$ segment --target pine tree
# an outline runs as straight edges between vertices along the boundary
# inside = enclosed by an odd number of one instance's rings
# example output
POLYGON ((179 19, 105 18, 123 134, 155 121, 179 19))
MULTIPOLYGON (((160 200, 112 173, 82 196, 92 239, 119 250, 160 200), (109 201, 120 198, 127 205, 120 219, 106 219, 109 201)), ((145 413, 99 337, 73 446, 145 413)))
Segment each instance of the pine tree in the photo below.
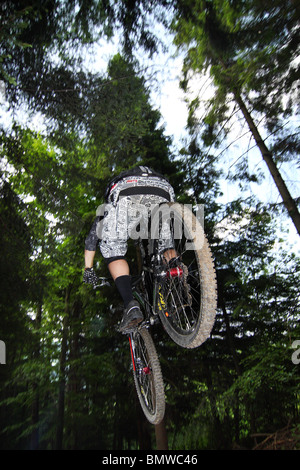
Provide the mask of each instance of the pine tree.
POLYGON ((228 103, 233 100, 242 114, 280 193, 284 204, 299 234, 300 232, 300 216, 296 203, 292 197, 278 169, 278 161, 284 159, 283 148, 287 159, 296 152, 299 144, 291 143, 287 133, 281 141, 282 119, 284 123, 294 113, 290 103, 294 98, 297 75, 295 61, 297 50, 297 8, 293 2, 275 3, 250 1, 229 3, 217 0, 213 1, 179 2, 174 27, 177 47, 187 47, 184 69, 186 78, 183 83, 187 87, 187 79, 190 72, 202 72, 209 69, 215 85, 215 93, 210 103, 210 107, 204 119, 206 141, 214 139, 218 133, 217 125, 226 132, 226 122, 232 110, 228 103), (264 117, 265 127, 273 134, 275 143, 272 148, 267 146, 257 123, 264 117))

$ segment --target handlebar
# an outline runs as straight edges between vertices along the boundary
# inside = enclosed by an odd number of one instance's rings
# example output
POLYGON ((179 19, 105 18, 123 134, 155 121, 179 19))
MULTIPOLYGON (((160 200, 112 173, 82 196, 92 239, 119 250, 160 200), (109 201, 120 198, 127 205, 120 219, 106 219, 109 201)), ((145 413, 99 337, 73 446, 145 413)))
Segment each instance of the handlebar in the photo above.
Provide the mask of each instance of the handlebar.
POLYGON ((94 289, 97 289, 99 287, 109 286, 110 288, 111 284, 108 281, 108 279, 104 277, 101 277, 97 279, 101 282, 98 284, 93 286, 94 289))

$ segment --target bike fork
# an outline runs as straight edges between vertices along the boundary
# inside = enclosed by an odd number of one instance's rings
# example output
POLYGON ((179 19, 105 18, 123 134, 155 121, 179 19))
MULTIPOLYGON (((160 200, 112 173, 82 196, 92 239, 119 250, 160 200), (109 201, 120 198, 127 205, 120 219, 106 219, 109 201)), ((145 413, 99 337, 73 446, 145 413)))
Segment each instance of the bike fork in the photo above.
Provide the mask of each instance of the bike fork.
POLYGON ((129 341, 131 356, 134 373, 136 370, 135 360, 135 356, 134 352, 135 346, 132 333, 130 333, 129 336, 129 341))
POLYGON ((140 375, 147 375, 151 374, 151 369, 148 365, 144 363, 141 357, 137 357, 136 354, 135 339, 134 341, 133 335, 131 332, 129 335, 129 341, 131 356, 133 368, 134 373, 136 373, 140 375))

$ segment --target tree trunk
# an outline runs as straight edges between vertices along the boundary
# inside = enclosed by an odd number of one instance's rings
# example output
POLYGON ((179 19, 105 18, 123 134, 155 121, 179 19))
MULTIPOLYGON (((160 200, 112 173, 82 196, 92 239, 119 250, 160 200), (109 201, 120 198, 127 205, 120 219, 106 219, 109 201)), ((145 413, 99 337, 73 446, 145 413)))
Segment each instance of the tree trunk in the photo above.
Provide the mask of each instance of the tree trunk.
POLYGON ((241 371, 235 346, 234 345, 234 339, 232 334, 229 320, 225 304, 223 299, 221 299, 221 306, 223 314, 223 316, 226 328, 226 334, 229 347, 233 360, 236 372, 239 377, 241 375, 241 371))
POLYGON ((72 450, 77 450, 80 437, 80 427, 76 418, 83 410, 78 405, 78 401, 77 397, 80 390, 80 378, 78 374, 78 369, 77 362, 80 356, 80 351, 79 340, 81 328, 80 321, 80 317, 82 309, 82 305, 79 300, 75 300, 72 304, 71 311, 71 318, 69 322, 69 362, 70 360, 68 378, 68 400, 67 404, 70 415, 69 419, 70 423, 69 429, 68 431, 69 435, 68 439, 69 443, 69 448, 72 450))
MULTIPOLYGON (((39 418, 39 404, 40 400, 38 388, 38 385, 35 381, 32 386, 33 390, 33 400, 31 409, 32 411, 32 424, 34 428, 31 435, 31 450, 38 450, 39 446, 39 430, 38 426, 39 418)), ((33 354, 34 359, 38 360, 40 355, 40 331, 42 311, 42 301, 40 301, 37 308, 37 312, 35 322, 35 327, 37 336, 37 340, 33 354)))
POLYGON ((165 424, 165 419, 163 419, 160 424, 155 425, 156 446, 156 449, 159 450, 168 450, 168 441, 166 429, 165 424))
POLYGON ((213 425, 212 434, 212 440, 211 445, 214 450, 218 450, 222 448, 224 443, 224 436, 222 431, 222 427, 220 421, 217 410, 218 410, 216 395, 215 389, 213 385, 213 379, 212 381, 210 366, 208 362, 204 361, 203 367, 204 366, 206 382, 208 390, 208 397, 210 405, 210 409, 211 417, 213 425))
MULTIPOLYGON (((273 179, 282 198, 284 206, 287 210, 290 217, 291 218, 298 233, 300 236, 300 214, 298 208, 287 187, 275 163, 272 155, 261 136, 255 123, 249 111, 238 90, 228 80, 227 84, 230 88, 234 96, 234 98, 240 109, 244 117, 260 151, 263 159, 267 165, 273 179)), ((227 70, 227 66, 220 56, 217 59, 225 70, 227 70)))
POLYGON ((65 301, 65 314, 63 322, 63 329, 61 349, 60 360, 60 368, 59 375, 60 373, 59 384, 58 407, 57 429, 56 438, 56 450, 61 450, 63 446, 63 438, 64 418, 65 396, 65 385, 66 381, 65 374, 66 356, 67 346, 67 332, 70 306, 69 305, 71 287, 66 288, 65 301))
POLYGON ((150 424, 145 417, 143 413, 139 402, 137 396, 134 398, 136 399, 137 413, 137 420, 138 440, 139 450, 152 450, 151 439, 151 426, 150 424))
POLYGON ((275 183, 282 198, 284 204, 292 220, 299 235, 300 235, 300 216, 297 205, 294 200, 291 196, 287 187, 273 159, 273 157, 263 140, 252 118, 252 117, 240 95, 235 91, 234 92, 235 99, 240 108, 252 134, 259 149, 263 158, 267 165, 275 183))

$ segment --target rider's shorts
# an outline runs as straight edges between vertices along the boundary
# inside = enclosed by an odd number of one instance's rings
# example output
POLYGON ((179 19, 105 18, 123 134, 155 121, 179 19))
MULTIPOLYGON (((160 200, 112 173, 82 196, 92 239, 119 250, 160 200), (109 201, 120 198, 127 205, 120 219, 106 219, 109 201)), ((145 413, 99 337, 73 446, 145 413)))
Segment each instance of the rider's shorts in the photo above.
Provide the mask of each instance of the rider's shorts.
POLYGON ((158 216, 161 212, 162 208, 167 205, 163 203, 175 202, 175 197, 174 190, 167 180, 163 178, 151 177, 144 178, 137 176, 133 177, 123 178, 111 188, 106 204, 99 206, 93 225, 85 241, 85 246, 86 250, 94 251, 99 243, 100 250, 107 263, 117 259, 124 258, 126 254, 129 238, 136 240, 140 238, 147 239, 158 240, 159 248, 162 252, 173 246, 172 237, 170 231, 170 225, 160 216, 159 232, 157 231, 158 223, 158 216))
POLYGON ((97 230, 98 237, 100 238, 100 250, 103 256, 107 260, 123 258, 126 255, 129 238, 135 240, 140 238, 145 239, 158 239, 159 251, 163 252, 167 249, 172 247, 173 243, 169 223, 163 221, 161 226, 158 230, 157 223, 153 226, 151 219, 155 218, 160 205, 169 201, 162 197, 154 195, 134 195, 122 197, 115 206, 108 204, 106 214, 102 221, 98 223, 97 230))

